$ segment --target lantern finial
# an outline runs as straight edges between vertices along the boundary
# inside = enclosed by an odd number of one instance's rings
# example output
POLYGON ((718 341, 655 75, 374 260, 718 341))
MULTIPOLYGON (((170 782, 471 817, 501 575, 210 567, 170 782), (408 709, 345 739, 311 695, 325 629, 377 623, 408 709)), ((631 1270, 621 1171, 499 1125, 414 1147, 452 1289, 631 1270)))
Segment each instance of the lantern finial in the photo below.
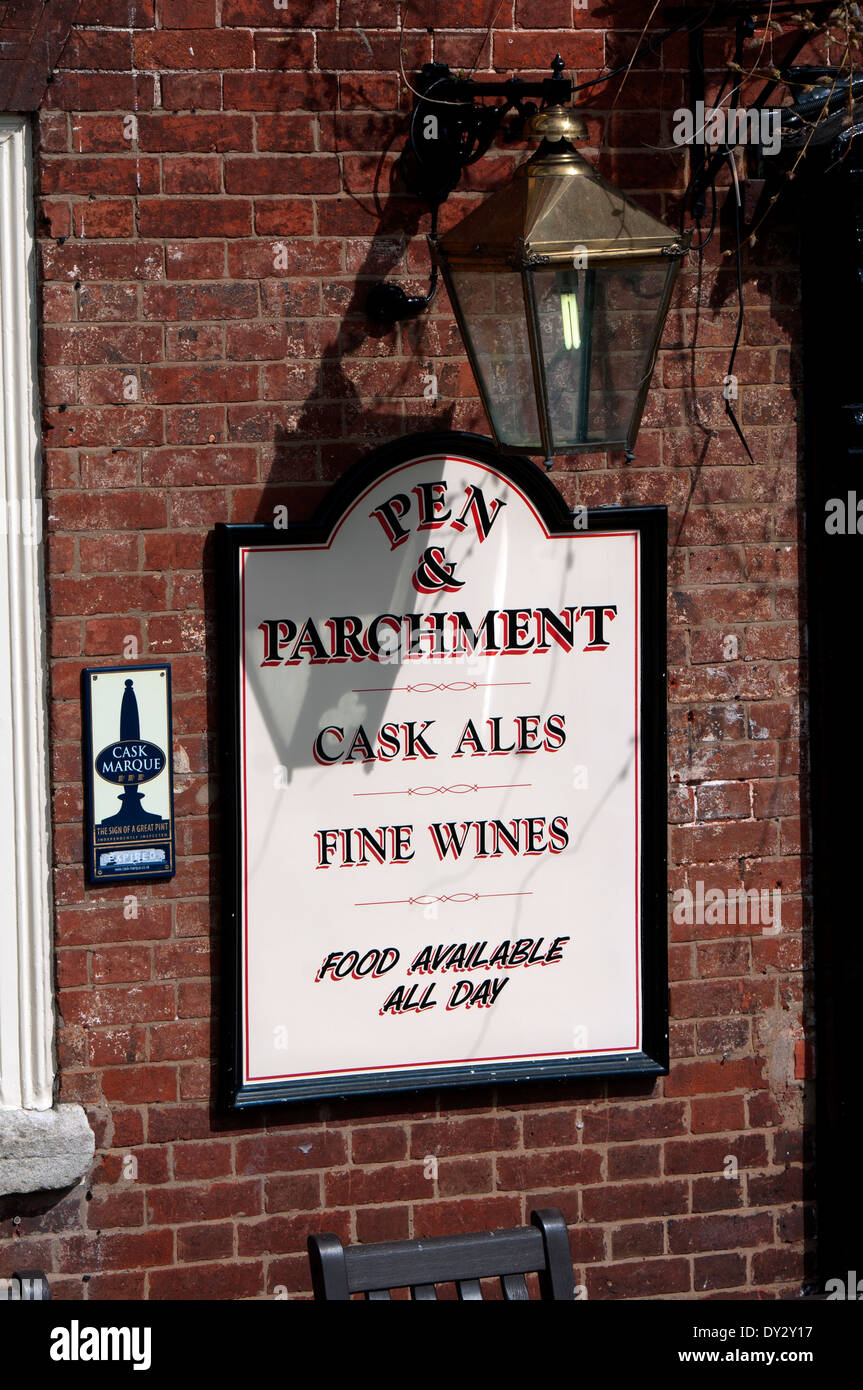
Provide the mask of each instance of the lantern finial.
POLYGON ((536 140, 544 140, 551 143, 564 139, 568 141, 585 140, 588 134, 586 121, 579 112, 570 107, 556 105, 541 111, 531 119, 528 130, 529 137, 536 140))

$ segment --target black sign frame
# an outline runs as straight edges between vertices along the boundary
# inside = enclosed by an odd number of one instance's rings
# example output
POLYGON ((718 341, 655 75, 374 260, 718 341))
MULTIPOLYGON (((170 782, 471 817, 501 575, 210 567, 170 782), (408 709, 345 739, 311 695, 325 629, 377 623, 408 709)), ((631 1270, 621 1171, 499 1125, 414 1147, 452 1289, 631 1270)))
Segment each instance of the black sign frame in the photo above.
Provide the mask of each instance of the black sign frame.
POLYGON ((499 453, 490 439, 465 431, 415 433, 376 449, 348 469, 319 506, 312 520, 281 529, 265 524, 216 524, 215 537, 220 644, 219 655, 221 809, 223 840, 223 878, 219 1103, 224 1110, 333 1097, 569 1078, 632 1075, 657 1077, 669 1071, 668 1004, 666 624, 667 552, 667 509, 663 506, 587 509, 586 532, 637 530, 640 538, 639 634, 641 656, 639 794, 641 813, 641 914, 639 948, 642 1000, 642 1050, 629 1054, 574 1062, 570 1059, 441 1067, 244 1085, 241 899, 242 830, 241 743, 239 686, 241 676, 239 552, 245 546, 319 544, 326 541, 355 499, 386 472, 420 454, 436 451, 459 453, 493 468, 525 493, 552 535, 572 535, 574 514, 542 471, 528 459, 499 453))

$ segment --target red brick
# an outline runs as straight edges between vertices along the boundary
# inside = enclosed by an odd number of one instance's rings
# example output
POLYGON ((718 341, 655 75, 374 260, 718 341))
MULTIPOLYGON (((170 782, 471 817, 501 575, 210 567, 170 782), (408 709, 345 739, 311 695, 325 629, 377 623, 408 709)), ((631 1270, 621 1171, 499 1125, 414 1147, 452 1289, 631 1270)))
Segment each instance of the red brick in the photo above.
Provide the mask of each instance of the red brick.
POLYGON ((664 1294, 685 1293, 690 1289, 690 1274, 688 1261, 681 1259, 647 1259, 611 1266, 588 1267, 585 1274, 589 1298, 645 1298, 664 1294))
POLYGON ((728 1254, 726 1255, 713 1255, 697 1258, 693 1261, 693 1288, 696 1294, 712 1290, 736 1288, 746 1283, 746 1260, 742 1254, 728 1254))
POLYGON ((293 153, 313 150, 315 146, 315 132, 312 118, 306 115, 293 114, 258 115, 256 119, 257 147, 259 151, 280 151, 293 153))
MULTIPOLYGON (((321 1218, 310 1221, 307 1213, 290 1216, 276 1216, 252 1223, 244 1223, 239 1226, 237 1241, 239 1255, 271 1254, 274 1250, 280 1253, 296 1250, 305 1251, 308 1234, 313 1230, 321 1228, 321 1218)), ((350 1238, 349 1213, 329 1210, 323 1219, 323 1226, 347 1242, 350 1238)))
POLYGON ((102 1091, 107 1101, 118 1101, 129 1105, 155 1101, 171 1101, 177 1098, 177 1079, 176 1068, 169 1066, 144 1066, 138 1064, 130 1067, 116 1067, 104 1072, 102 1079, 102 1091))
POLYGON ((107 361, 136 363, 149 362, 161 355, 161 331, 155 327, 141 327, 91 326, 87 325, 45 329, 45 351, 48 359, 56 363, 82 364, 107 361))
POLYGON ((357 1237, 360 1243, 370 1243, 408 1239, 410 1232, 410 1210, 408 1206, 374 1208, 358 1211, 356 1219, 357 1237))
POLYGON ((215 1139, 202 1142, 187 1142, 175 1144, 173 1150, 173 1165, 174 1177, 180 1181, 192 1179, 210 1179, 228 1176, 232 1171, 232 1146, 230 1140, 215 1139))
POLYGON ((751 1206, 778 1206, 802 1201, 805 1195, 805 1177, 802 1167, 792 1166, 784 1169, 779 1173, 763 1175, 753 1174, 748 1177, 747 1186, 748 1201, 751 1206))
POLYGON ((221 105, 221 76, 216 73, 202 73, 188 74, 180 72, 165 72, 161 79, 162 105, 176 114, 182 110, 190 110, 193 115, 201 111, 209 111, 218 110, 221 105))
MULTIPOLYGON (((393 70, 399 66, 399 38, 394 32, 393 36, 377 31, 373 45, 362 31, 343 33, 319 33, 317 45, 317 63, 321 71, 393 70)), ((403 57, 406 70, 416 71, 431 59, 431 42, 429 36, 413 34, 406 29, 403 44, 403 57)))
POLYGON ((736 782, 734 783, 713 783, 699 787, 697 791, 697 806, 698 818, 702 820, 716 820, 734 818, 748 818, 752 813, 750 793, 748 784, 736 782))
POLYGON ((226 109, 244 111, 283 112, 289 110, 333 110, 337 99, 337 80, 333 77, 319 74, 269 73, 256 74, 226 73, 223 85, 223 99, 226 109))
POLYGON ((80 1022, 93 1026, 121 1023, 153 1021, 170 1018, 173 1012, 173 990, 167 985, 134 985, 110 987, 100 990, 93 989, 64 991, 62 997, 62 1013, 67 1022, 80 1022))
POLYGON ((491 1193, 495 1187, 493 1162, 490 1157, 445 1159, 439 1163, 436 1181, 430 1187, 429 1195, 443 1197, 484 1193, 491 1193))
POLYGON ((230 1260, 233 1254, 234 1238, 233 1226, 226 1222, 183 1227, 177 1232, 177 1249, 178 1259, 185 1262, 195 1262, 215 1259, 230 1260))
POLYGON ((184 1021, 176 1023, 156 1026, 151 1029, 151 1059, 156 1062, 191 1059, 200 1057, 209 1051, 210 1033, 209 1021, 195 1022, 184 1021))
MULTIPOLYGON (((107 442, 122 446, 141 444, 157 444, 162 442, 163 424, 159 412, 130 404, 122 407, 74 408, 65 412, 45 411, 44 429, 54 432, 52 439, 57 445, 62 440, 65 447, 101 447, 107 442)), ((128 492, 123 496, 122 521, 105 525, 133 526, 148 525, 144 517, 152 517, 151 525, 159 524, 154 519, 165 514, 165 500, 128 492)), ((79 529, 76 523, 78 516, 89 515, 95 517, 101 513, 107 515, 114 509, 117 499, 81 496, 70 496, 64 502, 63 523, 69 529, 79 529)), ((96 523, 80 529, 98 529, 100 522, 96 523)))
POLYGON ((756 1058, 742 1058, 734 1062, 725 1062, 718 1067, 715 1062, 680 1062, 666 1079, 666 1095, 702 1095, 723 1094, 729 1091, 744 1091, 753 1090, 762 1078, 762 1063, 756 1058))
POLYGON ((115 612, 123 606, 160 609, 165 607, 166 580, 164 576, 141 575, 110 578, 103 576, 88 578, 65 577, 56 579, 54 589, 54 609, 59 614, 72 613, 115 612))
POLYGON ((665 1174, 716 1173, 722 1176, 730 1167, 727 1162, 729 1156, 735 1158, 740 1169, 764 1166, 767 1161, 766 1143, 762 1135, 736 1135, 731 1137, 700 1139, 689 1138, 666 1142, 664 1146, 665 1174))
MULTIPOLYGON (((106 454, 81 454, 81 483, 88 489, 133 487, 139 482, 139 466, 138 455, 131 451, 113 450, 106 454)), ((137 568, 137 536, 101 537, 97 542, 82 538, 80 544, 82 572, 109 572, 120 568, 128 570, 137 568)))
MULTIPOLYGON (((90 1031, 89 1037, 89 1059, 93 1067, 111 1066, 124 1063, 129 1064, 146 1060, 147 1056, 147 1031, 141 1026, 116 1027, 90 1031)), ((140 1142, 143 1135, 142 1129, 134 1139, 125 1142, 140 1142)), ((117 1138, 115 1127, 115 1143, 117 1138)))
POLYGON ((263 237, 293 235, 302 236, 310 234, 314 229, 313 208, 311 202, 303 202, 293 199, 280 200, 256 200, 254 213, 256 234, 263 237))
POLYGON ((120 1227, 141 1227, 144 1223, 144 1193, 128 1187, 124 1190, 96 1195, 87 1205, 87 1222, 90 1229, 96 1231, 120 1227))
POLYGON ((136 112, 152 108, 154 99, 154 83, 151 75, 136 73, 84 73, 67 71, 60 74, 46 89, 45 102, 51 108, 72 111, 105 111, 136 112))
POLYGON ((389 1164, 371 1169, 329 1170, 324 1177, 325 1202, 327 1206, 348 1206, 399 1200, 420 1200, 434 1195, 433 1186, 425 1176, 422 1162, 416 1161, 409 1164, 389 1164))
MULTIPOLYGON (((222 13, 222 23, 226 26, 247 26, 269 28, 281 25, 296 27, 297 11, 285 9, 276 9, 270 0, 223 0, 222 13)), ((330 28, 336 25, 336 0, 304 0, 302 11, 303 23, 310 28, 330 28)))
POLYGON ((518 1123, 515 1116, 503 1116, 490 1119, 448 1119, 415 1123, 410 1126, 410 1151, 413 1158, 422 1158, 428 1155, 446 1156, 512 1149, 518 1145, 518 1123))
POLYGON ((773 1218, 766 1214, 733 1214, 726 1215, 702 1216, 672 1219, 668 1223, 668 1235, 669 1249, 672 1253, 698 1253, 714 1250, 734 1250, 768 1244, 773 1238, 773 1218))
POLYGON ((262 1209, 262 1193, 260 1180, 241 1181, 234 1179, 229 1182, 199 1183, 193 1186, 157 1188, 148 1192, 147 1198, 150 1221, 174 1224, 187 1224, 196 1220, 222 1219, 229 1216, 258 1216, 262 1209))
POLYGON ((171 927, 170 905, 144 901, 139 903, 136 916, 126 918, 121 900, 116 903, 101 907, 89 903, 86 908, 60 908, 57 914, 56 925, 57 940, 65 944, 84 944, 91 946, 101 942, 122 941, 137 941, 164 938, 170 935, 171 927))
POLYGON ((145 947, 121 946, 92 952, 92 976, 94 983, 115 983, 149 979, 151 975, 151 951, 145 947))
MULTIPOLYGON (((607 1175, 610 1181, 628 1178, 641 1178, 658 1177, 660 1173, 661 1155, 662 1151, 659 1145, 630 1144, 610 1147, 608 1158, 607 1175)), ((668 1173, 676 1170, 667 1168, 668 1173)))
POLYGON ((804 1264, 802 1252, 798 1250, 782 1250, 759 1251, 753 1256, 752 1275, 754 1283, 772 1284, 785 1282, 800 1286, 804 1278, 804 1264))
POLYGON ((522 1120, 525 1148, 532 1151, 538 1149, 570 1146, 576 1143, 577 1133, 575 1126, 576 1116, 571 1110, 544 1112, 527 1112, 522 1120))
POLYGON ((521 1224, 520 1200, 515 1197, 492 1196, 477 1199, 471 1198, 455 1201, 431 1201, 417 1205, 414 1209, 414 1238, 460 1233, 488 1229, 503 1229, 521 1224))
POLYGON ((607 1108, 585 1110, 583 1118, 584 1127, 582 1137, 585 1143, 594 1144, 616 1141, 629 1141, 653 1137, 657 1138, 684 1133, 686 1112, 683 1103, 645 1102, 634 1106, 617 1105, 607 1108))
POLYGON ((745 1115, 743 1115, 743 1098, 739 1095, 713 1095, 709 1099, 692 1101, 691 1116, 692 1134, 713 1134, 720 1130, 742 1130, 745 1125, 745 1115))
POLYGON ((408 1145, 407 1130, 404 1126, 368 1126, 356 1131, 352 1139, 352 1159, 355 1164, 382 1163, 406 1158, 408 1145))
POLYGON ((619 1183, 591 1187, 583 1195, 584 1220, 589 1221, 617 1221, 629 1218, 671 1215, 686 1211, 688 1204, 688 1190, 686 1182, 673 1181, 619 1183))
POLYGON ((338 1131, 322 1129, 316 1130, 263 1135, 237 1140, 236 1171, 242 1175, 266 1172, 273 1169, 288 1173, 301 1169, 332 1169, 348 1161, 344 1134, 338 1131))
POLYGON ((676 862, 726 860, 735 855, 764 857, 776 853, 778 846, 778 835, 775 826, 765 822, 747 821, 694 827, 676 827, 671 830, 672 853, 676 862))
POLYGON ((247 235, 251 229, 251 203, 243 199, 212 197, 202 201, 195 199, 141 199, 139 203, 138 222, 141 235, 164 238, 177 237, 230 237, 247 235))
MULTIPOLYGON (((82 288, 78 293, 78 310, 81 319, 95 321, 128 320, 136 316, 136 292, 134 286, 92 284, 82 288)), ((52 287, 54 293, 62 292, 61 287, 52 287)), ((63 316, 68 319, 74 316, 71 312, 63 316)))
POLYGON ((618 1227, 612 1234, 612 1253, 615 1260, 624 1260, 629 1258, 660 1255, 663 1251, 664 1232, 661 1222, 630 1222, 618 1227))
POLYGON ((138 143, 142 150, 172 153, 198 151, 204 153, 215 153, 252 151, 254 136, 253 120, 250 116, 228 113, 207 116, 154 113, 141 116, 138 121, 138 143))
POLYGON ((252 66, 253 48, 251 35, 243 32, 233 33, 210 30, 203 32, 193 29, 188 31, 174 30, 138 33, 134 38, 134 62, 137 69, 150 69, 161 72, 167 69, 200 71, 208 69, 223 70, 233 68, 248 68, 252 66))
POLYGON ((140 371, 141 397, 148 402, 164 404, 191 401, 216 401, 253 399, 257 394, 257 370, 252 367, 197 366, 154 367, 140 371))
POLYGON ((285 1210, 314 1210, 322 1206, 321 1175, 314 1173, 297 1173, 289 1175, 270 1176, 265 1180, 266 1201, 266 1209, 270 1212, 285 1210))
POLYGON ((291 70, 309 71, 314 65, 314 39, 311 32, 279 34, 256 33, 254 37, 254 65, 257 70, 271 69, 280 71, 291 70))
POLYGON ((537 1189, 563 1185, 581 1186, 600 1182, 602 1177, 602 1162, 600 1154, 594 1150, 578 1147, 551 1153, 516 1155, 509 1157, 498 1157, 496 1165, 498 1188, 504 1191, 509 1189, 522 1190, 526 1188, 537 1189))
POLYGON ((215 28, 216 18, 216 0, 158 0, 158 19, 160 28, 164 30, 177 29, 191 29, 195 28, 210 29, 215 28))
POLYGON ((170 1264, 173 1256, 174 1236, 169 1229, 129 1233, 120 1233, 91 1236, 76 1236, 58 1240, 57 1268, 62 1271, 97 1271, 104 1269, 132 1270, 170 1264))
POLYGON ((144 28, 152 26, 155 17, 154 0, 81 0, 76 15, 77 23, 83 25, 100 25, 124 28, 144 28))
POLYGON ((225 333, 223 327, 216 325, 185 326, 167 326, 165 336, 166 356, 168 360, 195 360, 218 359, 224 356, 225 333))
POLYGON ((187 1300, 231 1300, 260 1297, 266 1291, 263 1264, 259 1261, 246 1260, 241 1262, 220 1260, 216 1263, 183 1266, 179 1268, 154 1270, 149 1279, 150 1299, 187 1300))
POLYGON ((209 943, 204 941, 192 940, 158 944, 154 950, 154 977, 161 979, 174 979, 208 975, 210 970, 209 943))
POLYGON ((220 192, 222 187, 222 163, 218 156, 173 157, 163 160, 163 189, 166 194, 208 194, 220 192))

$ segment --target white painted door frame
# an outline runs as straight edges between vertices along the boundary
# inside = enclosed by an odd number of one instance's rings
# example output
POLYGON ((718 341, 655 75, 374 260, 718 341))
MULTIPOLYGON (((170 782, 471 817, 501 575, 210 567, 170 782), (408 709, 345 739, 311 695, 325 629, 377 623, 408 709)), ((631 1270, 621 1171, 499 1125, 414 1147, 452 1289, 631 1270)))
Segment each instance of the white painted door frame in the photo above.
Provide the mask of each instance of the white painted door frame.
POLYGON ((0 116, 0 615, 0 1013, 0 1109, 47 1110, 52 1106, 54 1086, 52 956, 46 718, 46 667, 36 325, 31 140, 27 117, 0 116))

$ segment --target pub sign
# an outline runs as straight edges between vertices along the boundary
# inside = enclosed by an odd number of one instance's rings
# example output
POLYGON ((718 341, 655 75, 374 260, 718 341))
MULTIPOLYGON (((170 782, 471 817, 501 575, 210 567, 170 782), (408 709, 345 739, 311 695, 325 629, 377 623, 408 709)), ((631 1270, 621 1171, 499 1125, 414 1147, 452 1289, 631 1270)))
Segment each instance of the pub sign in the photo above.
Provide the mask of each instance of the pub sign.
POLYGON ((226 850, 227 1024, 224 1045, 225 1100, 231 1106, 371 1091, 626 1072, 657 1074, 667 1069, 664 699, 665 509, 569 509, 541 471, 527 461, 502 457, 479 435, 416 435, 376 451, 344 477, 313 524, 219 526, 226 850))

